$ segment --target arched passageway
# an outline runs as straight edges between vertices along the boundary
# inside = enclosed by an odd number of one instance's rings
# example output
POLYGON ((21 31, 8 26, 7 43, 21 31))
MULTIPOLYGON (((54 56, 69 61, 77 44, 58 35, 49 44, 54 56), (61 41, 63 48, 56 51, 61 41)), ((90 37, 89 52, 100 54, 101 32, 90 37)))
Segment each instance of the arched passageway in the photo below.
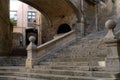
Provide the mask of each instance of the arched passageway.
POLYGON ((67 25, 72 25, 72 22, 77 20, 75 19, 77 18, 78 20, 80 16, 79 9, 77 9, 73 3, 69 0, 19 0, 35 8, 41 12, 45 17, 47 20, 42 26, 42 37, 43 35, 42 40, 43 43, 48 41, 52 39, 53 39, 53 38, 56 33, 56 29, 58 29, 59 25, 65 23, 70 23, 67 25), (69 18, 71 17, 72 19, 69 18), (46 33, 47 31, 47 35, 46 33))
POLYGON ((63 24, 61 25, 60 25, 57 31, 57 34, 66 33, 70 31, 71 31, 71 27, 67 24, 63 24))
MULTIPOLYGON (((48 26, 53 29, 57 29, 55 27, 59 25, 68 22, 66 23, 71 23, 72 21, 68 18, 74 15, 74 18, 77 14, 78 16, 79 11, 73 4, 69 4, 70 0, 19 0, 35 8, 41 12, 41 13, 45 15, 49 22, 49 25, 48 26)), ((0 31, 1 29, 0 34, 1 37, 0 40, 1 38, 0 43, 0 55, 3 54, 5 55, 9 53, 11 49, 11 43, 9 42, 12 42, 10 38, 11 38, 10 32, 9 15, 9 1, 11 0, 1 0, 0 3, 0 10, 2 13, 0 15, 0 31), (7 48, 8 50, 5 49, 7 48), (5 5, 7 6, 4 6, 5 5), (4 46, 5 45, 7 46, 4 46)), ((54 36, 54 34, 50 34, 53 36, 54 36)), ((71 20, 75 20, 77 19, 73 19, 71 20)), ((52 32, 52 30, 49 31, 52 32)))
POLYGON ((63 18, 64 15, 64 17, 68 16, 72 16, 70 15, 75 14, 77 17, 77 19, 80 19, 80 15, 79 11, 70 0, 19 0, 35 8, 41 12, 47 19, 48 17, 49 22, 51 26, 55 23, 56 19, 57 19, 63 18))

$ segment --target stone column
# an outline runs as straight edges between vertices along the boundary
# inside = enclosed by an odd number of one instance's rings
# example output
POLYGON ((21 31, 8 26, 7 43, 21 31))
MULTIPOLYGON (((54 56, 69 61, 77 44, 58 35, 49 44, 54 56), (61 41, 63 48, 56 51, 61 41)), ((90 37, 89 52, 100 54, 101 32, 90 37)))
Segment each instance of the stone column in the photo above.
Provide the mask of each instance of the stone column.
POLYGON ((98 22, 98 3, 96 3, 95 8, 95 21, 96 31, 99 31, 98 22))
POLYGON ((84 1, 82 0, 80 0, 80 3, 81 7, 80 5, 82 15, 81 18, 80 26, 81 30, 81 36, 82 38, 85 34, 85 29, 84 25, 85 21, 85 17, 84 6, 84 1))
POLYGON ((34 44, 35 40, 35 37, 34 36, 30 36, 29 40, 30 42, 30 43, 27 48, 27 55, 26 64, 26 68, 29 69, 33 68, 33 67, 35 63, 35 56, 37 48, 38 47, 34 44))
POLYGON ((106 64, 106 70, 112 72, 120 72, 120 39, 117 38, 114 34, 114 29, 116 26, 116 22, 112 20, 108 20, 105 24, 105 25, 108 30, 108 32, 104 39, 106 44, 107 44, 107 47, 111 49, 111 51, 108 55, 107 53, 106 64))
POLYGON ((11 34, 10 29, 11 31, 10 25, 9 12, 9 0, 0 0, 0 56, 4 55, 2 56, 4 56, 9 54, 11 50, 11 44, 12 46, 11 41, 11 34))
POLYGON ((84 22, 84 18, 82 16, 81 21, 82 22, 76 22, 75 26, 76 38, 78 40, 79 40, 85 35, 84 22))
POLYGON ((84 21, 84 16, 82 16, 81 19, 80 28, 81 26, 81 37, 84 37, 85 36, 85 32, 84 21))
POLYGON ((76 38, 76 40, 80 40, 81 36, 81 33, 80 22, 77 22, 75 25, 76 38))

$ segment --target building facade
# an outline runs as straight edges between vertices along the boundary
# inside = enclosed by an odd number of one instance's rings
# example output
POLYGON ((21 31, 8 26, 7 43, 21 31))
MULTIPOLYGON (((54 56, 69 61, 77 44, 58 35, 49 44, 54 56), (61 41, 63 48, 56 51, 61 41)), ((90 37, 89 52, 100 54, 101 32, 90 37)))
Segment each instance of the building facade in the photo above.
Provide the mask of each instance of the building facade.
POLYGON ((40 33, 41 17, 41 13, 32 7, 24 3, 17 0, 10 0, 10 18, 13 23, 13 46, 16 47, 23 46, 27 46, 29 43, 29 37, 30 35, 34 35, 37 39, 36 41, 36 45, 42 44, 41 43, 41 39, 38 40, 38 35, 40 39, 40 34, 38 33, 40 33), (15 6, 17 7, 14 7, 15 6))

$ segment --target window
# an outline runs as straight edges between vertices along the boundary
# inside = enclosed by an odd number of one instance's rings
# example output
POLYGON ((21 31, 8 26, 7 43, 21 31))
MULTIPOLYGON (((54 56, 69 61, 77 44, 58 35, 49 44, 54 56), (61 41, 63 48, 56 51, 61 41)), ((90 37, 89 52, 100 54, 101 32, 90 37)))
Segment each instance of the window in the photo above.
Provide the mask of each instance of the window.
POLYGON ((28 11, 27 17, 28 21, 28 27, 36 27, 36 12, 32 11, 28 11))
POLYGON ((16 26, 17 22, 17 11, 10 11, 10 18, 14 26, 16 26))

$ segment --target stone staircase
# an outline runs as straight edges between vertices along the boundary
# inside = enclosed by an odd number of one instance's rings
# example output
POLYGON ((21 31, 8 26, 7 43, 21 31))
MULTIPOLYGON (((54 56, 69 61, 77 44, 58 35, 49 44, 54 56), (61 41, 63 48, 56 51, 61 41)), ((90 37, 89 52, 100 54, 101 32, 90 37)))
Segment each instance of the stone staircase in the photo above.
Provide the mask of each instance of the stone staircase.
POLYGON ((0 66, 25 66, 26 56, 3 56, 5 57, 0 57, 0 66))
POLYGON ((81 40, 76 42, 61 50, 56 52, 56 53, 51 55, 42 61, 39 61, 37 65, 35 65, 33 69, 27 69, 23 66, 17 67, 19 66, 12 67, 14 66, 6 66, 0 67, 0 80, 120 80, 114 78, 116 77, 111 74, 117 74, 117 71, 116 73, 106 72, 105 69, 105 65, 104 61, 105 61, 106 54, 110 52, 110 50, 101 43, 100 40, 103 36, 106 33, 99 32, 95 34, 92 34, 86 37, 81 39, 81 40))
POLYGON ((54 66, 54 68, 51 66, 46 66, 46 68, 42 66, 43 67, 38 66, 40 67, 36 66, 34 69, 28 70, 23 67, 1 67, 0 70, 0 80, 116 80, 113 75, 109 72, 106 72, 101 70, 99 71, 95 71, 83 70, 82 68, 78 68, 78 69, 74 67, 68 67, 72 69, 68 69, 70 70, 64 68, 64 70, 61 66, 61 68, 55 68, 54 66))

